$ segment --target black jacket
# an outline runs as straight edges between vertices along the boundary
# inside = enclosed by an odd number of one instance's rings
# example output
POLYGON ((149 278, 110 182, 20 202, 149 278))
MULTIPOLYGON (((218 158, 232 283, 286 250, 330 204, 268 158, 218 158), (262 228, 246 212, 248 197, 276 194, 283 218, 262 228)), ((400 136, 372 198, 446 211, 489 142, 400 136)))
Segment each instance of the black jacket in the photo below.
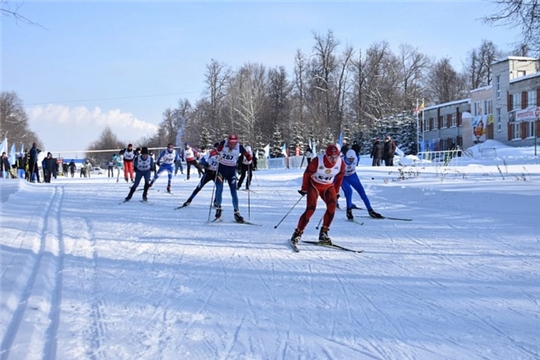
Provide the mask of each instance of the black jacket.
POLYGON ((383 144, 379 141, 375 141, 372 148, 371 157, 374 158, 382 159, 383 155, 383 144))

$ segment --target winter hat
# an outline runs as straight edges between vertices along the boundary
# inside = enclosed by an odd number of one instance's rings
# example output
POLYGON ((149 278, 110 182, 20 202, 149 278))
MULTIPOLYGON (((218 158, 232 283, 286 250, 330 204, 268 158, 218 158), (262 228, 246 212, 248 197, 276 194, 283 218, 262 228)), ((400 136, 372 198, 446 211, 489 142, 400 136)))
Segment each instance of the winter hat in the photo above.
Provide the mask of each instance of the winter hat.
POLYGON ((148 154, 149 152, 147 147, 142 147, 141 154, 148 154))
POLYGON ((229 143, 234 143, 238 142, 238 138, 237 135, 231 134, 228 138, 229 143))
POLYGON ((128 144, 128 148, 134 146, 131 144, 132 143, 128 144))
POLYGON ((356 159, 356 154, 354 150, 350 149, 351 150, 348 150, 346 154, 346 158, 352 158, 356 159))
POLYGON ((337 146, 333 144, 332 144, 328 146, 325 153, 328 156, 339 156, 340 151, 339 150, 337 146))

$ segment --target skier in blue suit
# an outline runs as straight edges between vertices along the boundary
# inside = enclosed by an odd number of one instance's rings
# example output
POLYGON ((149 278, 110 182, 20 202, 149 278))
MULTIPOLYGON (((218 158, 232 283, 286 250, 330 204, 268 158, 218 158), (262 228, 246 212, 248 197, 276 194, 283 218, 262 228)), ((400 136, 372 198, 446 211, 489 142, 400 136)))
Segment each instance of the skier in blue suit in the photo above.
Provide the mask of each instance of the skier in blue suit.
POLYGON ((155 173, 154 177, 150 183, 150 186, 152 186, 162 172, 167 171, 168 173, 168 177, 167 192, 170 193, 171 191, 171 184, 174 168, 175 162, 180 161, 180 157, 178 153, 174 148, 174 144, 170 143, 167 145, 167 149, 162 150, 157 159, 155 163, 159 165, 159 170, 155 173))
POLYGON ((356 167, 357 157, 354 150, 351 149, 347 151, 344 161, 346 166, 344 178, 341 187, 346 197, 347 217, 350 221, 354 219, 352 212, 353 207, 352 200, 353 189, 357 191, 364 203, 368 211, 369 215, 373 218, 383 218, 380 214, 374 211, 371 206, 370 202, 356 172, 356 167))

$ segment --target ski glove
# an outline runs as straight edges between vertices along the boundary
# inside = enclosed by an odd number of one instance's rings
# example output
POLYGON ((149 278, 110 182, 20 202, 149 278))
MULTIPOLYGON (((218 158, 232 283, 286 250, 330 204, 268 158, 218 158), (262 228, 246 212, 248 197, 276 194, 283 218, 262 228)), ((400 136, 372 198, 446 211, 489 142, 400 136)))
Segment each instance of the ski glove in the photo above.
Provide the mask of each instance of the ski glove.
POLYGON ((302 196, 305 196, 307 193, 307 191, 299 190, 298 189, 298 193, 302 196))

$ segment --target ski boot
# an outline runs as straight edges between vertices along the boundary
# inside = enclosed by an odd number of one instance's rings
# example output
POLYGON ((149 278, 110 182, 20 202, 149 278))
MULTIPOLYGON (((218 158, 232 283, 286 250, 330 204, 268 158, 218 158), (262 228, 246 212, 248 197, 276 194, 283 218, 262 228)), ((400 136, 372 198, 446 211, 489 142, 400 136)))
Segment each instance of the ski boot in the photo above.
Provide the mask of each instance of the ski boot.
POLYGON ((189 198, 187 201, 183 203, 182 207, 188 207, 186 206, 190 205, 191 201, 189 198))
POLYGON ((346 216, 348 220, 354 220, 354 217, 352 211, 352 207, 351 209, 347 209, 346 216))
POLYGON ((296 229, 295 230, 290 240, 291 242, 292 243, 296 245, 297 244, 298 244, 301 238, 303 231, 296 229))
POLYGON ((372 209, 368 210, 368 212, 369 216, 373 218, 380 219, 385 218, 382 215, 376 212, 372 209))
POLYGON ((319 238, 319 243, 326 245, 332 245, 331 239, 330 239, 328 235, 328 231, 329 229, 323 226, 320 231, 319 238))
POLYGON ((234 213, 234 217, 236 222, 241 223, 245 222, 244 221, 244 218, 240 215, 239 210, 235 210, 234 213))
POLYGON ((222 210, 220 206, 219 206, 216 208, 215 219, 216 220, 220 218, 221 218, 222 212, 222 210))
POLYGON ((166 189, 168 191, 166 192, 170 194, 171 192, 171 187, 169 184, 166 189))

